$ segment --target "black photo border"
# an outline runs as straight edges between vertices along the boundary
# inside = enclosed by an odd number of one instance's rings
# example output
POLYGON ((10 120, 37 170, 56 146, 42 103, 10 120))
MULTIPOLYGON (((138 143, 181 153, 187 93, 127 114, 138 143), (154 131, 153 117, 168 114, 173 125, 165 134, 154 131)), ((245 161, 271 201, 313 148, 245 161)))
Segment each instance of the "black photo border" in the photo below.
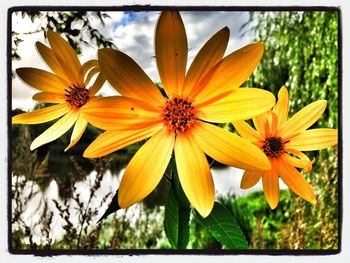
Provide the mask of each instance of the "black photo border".
POLYGON ((341 252, 342 244, 343 210, 343 157, 342 106, 342 90, 343 86, 342 79, 342 55, 343 51, 342 40, 342 13, 340 7, 332 6, 171 6, 149 5, 98 6, 29 6, 18 6, 10 7, 7 11, 7 118, 8 132, 7 136, 8 140, 8 176, 7 211, 8 231, 7 236, 8 250, 11 254, 18 255, 50 256, 63 255, 126 255, 130 256, 137 255, 240 255, 327 255, 333 255, 341 252), (302 250, 289 250, 283 249, 275 250, 249 249, 245 250, 239 249, 235 250, 199 249, 178 250, 172 249, 123 249, 103 250, 83 249, 79 250, 67 249, 46 249, 38 250, 30 249, 26 250, 18 249, 12 247, 12 226, 11 222, 12 212, 12 199, 11 195, 12 177, 11 171, 12 163, 11 143, 12 139, 11 128, 12 92, 12 61, 11 57, 12 37, 12 13, 19 11, 105 11, 163 11, 166 10, 191 11, 281 11, 328 11, 337 12, 338 16, 338 248, 329 250, 318 250, 314 249, 302 250))

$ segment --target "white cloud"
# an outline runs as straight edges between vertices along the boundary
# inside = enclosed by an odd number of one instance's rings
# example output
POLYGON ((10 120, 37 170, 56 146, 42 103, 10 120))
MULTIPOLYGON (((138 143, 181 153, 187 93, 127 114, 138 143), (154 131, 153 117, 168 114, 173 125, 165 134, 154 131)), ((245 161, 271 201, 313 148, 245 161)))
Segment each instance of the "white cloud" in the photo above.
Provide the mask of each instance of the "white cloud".
POLYGON ((242 24, 248 20, 248 12, 231 12, 221 11, 217 12, 209 11, 203 11, 189 12, 185 11, 181 12, 182 16, 186 29, 189 43, 189 47, 194 55, 198 52, 198 51, 205 43, 208 39, 218 31, 224 27, 228 26, 230 30, 230 37, 228 45, 226 52, 226 55, 239 48, 246 44, 248 44, 250 40, 249 38, 240 39, 240 35, 239 30, 242 24))
MULTIPOLYGON (((44 69, 48 69, 46 65, 42 60, 35 47, 35 42, 39 41, 43 42, 44 38, 42 33, 35 33, 22 36, 23 42, 19 43, 18 48, 18 52, 21 57, 21 60, 12 61, 12 71, 20 67, 35 67, 44 69)), ((32 100, 32 95, 36 93, 36 90, 23 83, 18 77, 15 77, 12 82, 12 108, 20 108, 26 111, 32 109, 35 105, 35 101, 32 100)), ((13 15, 13 29, 17 32, 28 32, 33 31, 37 29, 39 25, 38 20, 33 23, 27 18, 22 19, 17 16, 13 15)))
MULTIPOLYGON (((183 11, 181 14, 185 26, 188 39, 189 52, 188 59, 188 66, 199 50, 211 36, 227 25, 231 31, 229 43, 226 54, 231 52, 249 42, 249 38, 239 39, 239 28, 248 18, 248 12, 215 12, 209 11, 205 12, 193 11, 183 11)), ((117 27, 113 34, 113 38, 119 49, 127 54, 135 60, 145 71, 150 76, 153 81, 159 81, 154 54, 154 31, 159 12, 147 12, 146 15, 139 14, 140 18, 134 20, 125 25, 117 27)))
POLYGON ((154 81, 159 81, 156 65, 154 57, 154 31, 156 20, 158 16, 159 12, 138 12, 136 18, 128 23, 124 25, 120 25, 113 31, 112 35, 114 42, 121 51, 127 54, 137 62, 151 78, 154 81))
MULTIPOLYGON (((117 47, 135 60, 145 71, 153 81, 159 81, 158 73, 154 56, 154 33, 156 22, 160 12, 136 12, 132 19, 125 19, 127 15, 123 12, 117 11, 108 13, 111 18, 105 20, 105 27, 101 24, 98 18, 91 16, 90 20, 95 28, 96 28, 105 36, 111 38, 117 47)), ((210 37, 223 27, 228 26, 231 32, 228 46, 226 54, 230 53, 246 44, 250 41, 249 36, 242 39, 239 38, 239 28, 248 18, 248 12, 227 12, 223 11, 219 12, 208 11, 204 12, 198 11, 184 11, 180 12, 184 22, 187 34, 189 47, 188 66, 191 63, 194 57, 200 49, 210 37)), ((14 61, 12 65, 13 70, 19 67, 35 67, 49 70, 45 63, 42 61, 34 46, 36 41, 47 42, 43 37, 43 33, 37 33, 24 36, 24 40, 19 46, 19 53, 22 58, 20 61, 14 61)), ((36 103, 31 98, 35 91, 24 84, 16 77, 13 81, 12 100, 13 108, 21 108, 25 110, 31 110, 36 103)), ((13 29, 18 32, 27 32, 36 29, 43 22, 36 20, 32 23, 28 18, 22 19, 22 17, 13 15, 13 29)), ((82 63, 88 60, 96 57, 97 48, 83 45, 80 59, 82 63)), ((116 95, 115 91, 106 84, 101 91, 104 96, 116 95)))

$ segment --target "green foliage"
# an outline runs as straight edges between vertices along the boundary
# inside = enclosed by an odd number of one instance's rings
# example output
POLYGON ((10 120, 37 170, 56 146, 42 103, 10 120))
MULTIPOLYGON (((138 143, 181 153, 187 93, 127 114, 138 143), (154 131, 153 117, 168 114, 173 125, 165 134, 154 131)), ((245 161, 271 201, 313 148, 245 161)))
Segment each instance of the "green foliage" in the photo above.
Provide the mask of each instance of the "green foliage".
MULTIPOLYGON (((323 174, 316 188, 317 198, 319 203, 315 206, 309 204, 288 190, 282 190, 280 194, 280 201, 277 209, 271 211, 262 191, 254 192, 244 197, 236 198, 231 195, 221 197, 219 201, 229 217, 223 216, 215 212, 218 221, 227 220, 231 224, 235 218, 249 244, 249 249, 336 249, 338 242, 337 232, 338 226, 337 209, 336 205, 337 201, 336 181, 336 170, 329 174, 323 174)), ((80 240, 80 248, 91 249, 120 249, 161 248, 166 249, 170 248, 169 243, 164 234, 162 222, 164 218, 164 209, 157 206, 150 208, 139 204, 140 210, 132 215, 127 216, 128 211, 123 210, 109 217, 100 224, 91 223, 87 230, 82 232, 80 240)), ((13 246, 19 249, 26 249, 31 248, 42 249, 48 246, 52 249, 77 249, 77 237, 80 225, 71 225, 66 227, 61 239, 46 243, 50 236, 52 224, 42 225, 42 234, 41 243, 35 243, 29 227, 14 229, 13 236, 13 246)), ((190 234, 187 249, 222 249, 222 245, 215 239, 210 231, 199 221, 199 217, 193 217, 190 222, 190 234)), ((324 169, 329 170, 327 162, 324 169)), ((43 220, 48 216, 42 215, 43 220)), ((218 231, 217 226, 213 231, 218 231)))
POLYGON ((56 240, 50 240, 53 229, 49 227, 44 227, 40 241, 34 236, 29 227, 22 229, 17 229, 13 231, 12 240, 12 247, 16 249, 25 250, 31 249, 34 250, 45 250, 68 249, 72 250, 87 249, 109 250, 114 249, 170 249, 164 233, 162 224, 159 224, 159 219, 164 216, 164 211, 157 206, 153 209, 149 209, 142 207, 138 213, 134 215, 135 219, 133 220, 127 215, 128 211, 118 214, 114 214, 101 224, 93 224, 84 231, 82 233, 79 240, 80 246, 77 248, 77 237, 80 225, 72 225, 67 232, 63 232, 61 237, 56 240), (45 230, 49 233, 47 239, 45 230))
POLYGON ((338 120, 338 52, 338 13, 334 11, 308 11, 304 12, 257 12, 251 13, 251 18, 250 23, 245 24, 244 29, 249 30, 253 32, 254 40, 263 42, 265 47, 264 55, 256 71, 247 84, 247 86, 266 88, 271 91, 276 95, 281 86, 285 85, 289 91, 291 104, 290 116, 308 104, 314 101, 323 99, 328 100, 328 106, 322 118, 318 121, 318 125, 322 127, 337 128, 338 120))
MULTIPOLYGON (((191 208, 186 196, 182 189, 177 173, 177 171, 174 158, 172 159, 169 166, 173 172, 171 180, 171 185, 165 205, 164 230, 172 248, 185 249, 189 243, 190 229, 189 225, 191 208)), ((213 238, 217 241, 213 243, 219 248, 223 246, 228 249, 243 249, 248 248, 248 244, 243 233, 232 214, 224 207, 220 203, 215 202, 211 213, 204 219, 198 212, 193 209, 194 213, 193 212, 194 217, 191 224, 199 224, 207 230, 207 237, 213 238)), ((197 249, 202 247, 194 246, 197 249)), ((191 236, 196 236, 193 232, 191 236)))
POLYGON ((78 181, 84 179, 86 174, 88 174, 93 171, 93 167, 88 159, 82 157, 82 154, 85 149, 99 133, 95 128, 89 125, 81 141, 71 150, 63 154, 65 148, 69 143, 70 137, 70 133, 67 133, 55 141, 41 147, 32 152, 29 148, 33 140, 53 124, 55 122, 49 122, 38 125, 12 125, 12 135, 14 139, 12 141, 12 158, 13 160, 12 171, 19 175, 24 175, 27 179, 32 180, 39 184, 41 189, 45 190, 54 178, 60 186, 59 191, 61 197, 68 197, 72 195, 71 188, 73 178, 78 181), (46 169, 40 172, 36 171, 34 173, 30 167, 33 164, 42 162, 46 159, 46 169), (83 169, 84 173, 76 173, 75 165, 70 160, 74 157, 76 161, 83 169), (37 162, 23 161, 30 158, 35 158, 37 162))
POLYGON ((31 136, 29 127, 26 125, 15 125, 13 128, 13 135, 16 139, 11 142, 13 143, 12 150, 12 171, 16 176, 20 175, 25 174, 29 180, 36 180, 40 181, 48 176, 47 169, 49 157, 49 153, 39 157, 36 152, 32 153, 30 149, 31 136))
POLYGON ((192 217, 192 219, 190 223, 190 235, 188 247, 190 249, 220 249, 223 247, 222 246, 209 232, 195 217, 192 217))
POLYGON ((141 205, 139 211, 135 213, 132 220, 126 213, 114 214, 114 216, 105 221, 101 225, 101 235, 98 240, 99 249, 131 249, 135 248, 142 249, 155 249, 160 247, 169 249, 164 232, 163 226, 160 222, 164 215, 164 209, 157 207, 150 209, 141 205))
POLYGON ((280 201, 277 209, 271 210, 262 191, 253 192, 246 196, 245 197, 237 198, 232 197, 223 199, 222 201, 230 211, 231 210, 249 241, 250 248, 259 249, 276 249, 283 248, 287 249, 289 247, 282 247, 279 243, 283 236, 281 229, 290 223, 288 218, 295 212, 295 205, 292 200, 295 196, 288 190, 280 190, 280 201))
POLYGON ((232 214, 223 206, 219 203, 215 202, 212 212, 205 218, 201 217, 196 211, 196 220, 202 224, 215 239, 224 246, 229 249, 244 249, 248 248, 248 244, 240 228, 232 214))
POLYGON ((81 45, 92 46, 96 46, 97 48, 110 47, 116 47, 113 42, 98 31, 93 25, 93 20, 97 19, 104 27, 105 23, 104 19, 111 19, 105 12, 70 11, 70 12, 39 12, 21 11, 14 14, 23 18, 28 17, 33 24, 38 20, 42 21, 36 30, 29 32, 18 32, 12 31, 13 44, 12 47, 12 59, 20 59, 20 55, 18 53, 18 46, 22 41, 23 36, 34 33, 43 33, 46 39, 46 33, 47 29, 59 32, 66 37, 71 46, 75 49, 78 54, 81 54, 81 45))
POLYGON ((244 197, 238 198, 228 196, 220 199, 220 202, 226 206, 234 215, 248 240, 251 249, 338 249, 338 190, 337 151, 334 147, 326 151, 330 153, 330 157, 326 157, 321 153, 318 163, 323 165, 318 172, 312 172, 310 182, 314 189, 317 197, 317 205, 312 205, 296 195, 291 190, 281 190, 279 204, 275 210, 271 210, 262 191, 254 192, 244 197))
POLYGON ((332 168, 334 160, 321 159, 323 167, 320 174, 314 174, 311 183, 315 190, 317 197, 317 205, 311 205, 293 193, 289 190, 280 190, 280 200, 278 206, 275 210, 271 210, 262 191, 254 192, 244 197, 239 198, 231 197, 222 198, 220 202, 224 204, 234 215, 248 240, 251 249, 338 249, 338 203, 337 180, 337 169, 332 168))
POLYGON ((190 214, 191 208, 186 196, 182 189, 180 184, 174 159, 172 159, 171 164, 173 173, 171 185, 165 205, 164 230, 172 248, 185 249, 188 243, 189 239, 189 226, 190 214))
MULTIPOLYGON (((306 12, 257 12, 251 13, 250 21, 242 28, 252 32, 256 41, 262 41, 265 46, 265 52, 260 64, 252 77, 247 81, 247 86, 261 87, 270 90, 276 95, 281 86, 285 85, 289 91, 290 99, 290 112, 289 117, 305 106, 314 101, 323 99, 328 101, 328 105, 324 114, 312 128, 338 128, 338 93, 339 89, 338 76, 338 11, 308 11, 306 12)), ((283 201, 283 195, 275 213, 285 213, 284 221, 273 218, 272 222, 282 222, 283 224, 275 229, 266 228, 270 225, 269 212, 255 214, 241 226, 254 222, 247 230, 251 240, 250 247, 255 248, 323 249, 338 249, 338 169, 337 146, 317 152, 308 152, 307 154, 311 159, 315 158, 313 169, 310 173, 304 175, 308 180, 315 190, 317 197, 317 206, 311 206, 293 195, 283 201)), ((245 218, 250 213, 242 213, 236 218, 245 218)), ((254 203, 253 198, 249 198, 246 203, 254 203)))

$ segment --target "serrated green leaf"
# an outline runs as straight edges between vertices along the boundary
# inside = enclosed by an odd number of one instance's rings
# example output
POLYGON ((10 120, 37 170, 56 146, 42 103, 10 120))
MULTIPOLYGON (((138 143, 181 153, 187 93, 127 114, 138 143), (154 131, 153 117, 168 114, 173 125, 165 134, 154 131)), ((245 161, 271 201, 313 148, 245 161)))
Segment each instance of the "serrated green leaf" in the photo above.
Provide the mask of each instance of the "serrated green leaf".
POLYGON ((181 187, 173 160, 172 159, 171 166, 173 173, 172 182, 166 202, 165 207, 164 229, 167 237, 172 247, 178 249, 185 249, 188 243, 189 239, 189 229, 190 209, 190 205, 181 187))
POLYGON ((229 249, 248 249, 248 243, 241 229, 232 214, 223 206, 219 203, 215 201, 214 207, 212 211, 208 217, 204 218, 200 216, 198 212, 195 212, 196 219, 201 223, 216 240, 229 249))

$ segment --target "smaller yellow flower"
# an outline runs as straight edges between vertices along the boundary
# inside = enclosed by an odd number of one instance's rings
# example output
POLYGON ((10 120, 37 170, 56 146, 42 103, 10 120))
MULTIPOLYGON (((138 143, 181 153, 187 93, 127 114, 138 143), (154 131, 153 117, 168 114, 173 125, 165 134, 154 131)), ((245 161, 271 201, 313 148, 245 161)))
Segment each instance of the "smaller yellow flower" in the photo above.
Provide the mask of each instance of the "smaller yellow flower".
POLYGON ((245 171, 241 183, 241 188, 246 189, 254 186, 262 177, 262 183, 265 196, 272 210, 277 207, 279 199, 279 183, 278 178, 280 177, 289 188, 298 195, 312 204, 316 203, 314 192, 311 186, 298 171, 295 167, 299 168, 303 168, 305 172, 310 171, 313 163, 302 151, 311 151, 323 149, 337 144, 338 138, 336 129, 329 129, 323 128, 306 130, 318 120, 323 113, 328 101, 322 100, 311 103, 299 111, 294 116, 287 120, 289 109, 289 96, 286 88, 282 87, 278 94, 278 100, 273 109, 252 119, 256 130, 255 130, 244 121, 234 121, 233 124, 237 132, 242 136, 261 148, 271 163, 271 170, 266 172, 259 172, 245 171))
POLYGON ((47 35, 51 48, 50 48, 39 42, 36 43, 37 49, 43 59, 54 73, 35 68, 18 68, 16 71, 17 75, 28 85, 40 91, 33 96, 34 100, 47 103, 57 103, 57 105, 50 106, 27 113, 17 115, 12 118, 12 124, 36 124, 48 122, 61 117, 58 121, 39 136, 32 142, 30 149, 33 150, 40 146, 55 140, 65 133, 74 125, 70 143, 65 150, 66 151, 72 147, 78 142, 86 128, 88 123, 86 116, 81 115, 81 109, 96 97, 93 97, 101 87, 105 81, 104 77, 99 73, 93 85, 88 89, 87 87, 92 77, 100 72, 98 60, 91 60, 81 65, 76 53, 73 49, 58 33, 48 30, 47 35))

